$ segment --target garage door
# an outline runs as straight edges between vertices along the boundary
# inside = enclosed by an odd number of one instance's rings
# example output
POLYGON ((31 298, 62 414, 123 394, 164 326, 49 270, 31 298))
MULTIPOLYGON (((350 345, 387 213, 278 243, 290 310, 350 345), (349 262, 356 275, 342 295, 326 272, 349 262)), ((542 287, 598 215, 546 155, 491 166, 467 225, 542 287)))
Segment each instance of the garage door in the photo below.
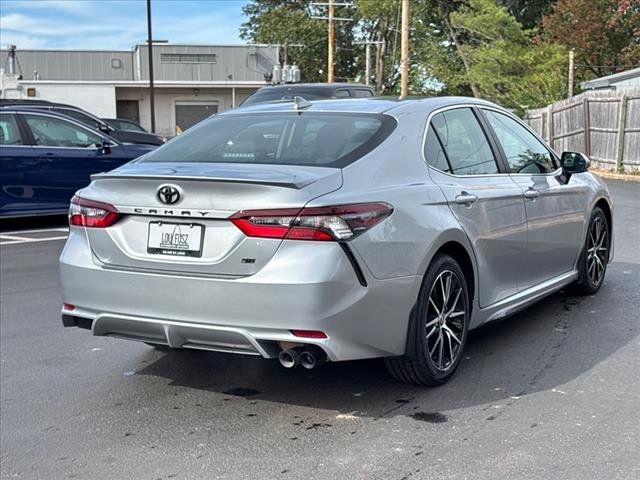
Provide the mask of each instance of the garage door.
POLYGON ((205 102, 176 102, 175 107, 176 129, 176 134, 179 134, 204 119, 218 112, 218 107, 217 103, 205 102))

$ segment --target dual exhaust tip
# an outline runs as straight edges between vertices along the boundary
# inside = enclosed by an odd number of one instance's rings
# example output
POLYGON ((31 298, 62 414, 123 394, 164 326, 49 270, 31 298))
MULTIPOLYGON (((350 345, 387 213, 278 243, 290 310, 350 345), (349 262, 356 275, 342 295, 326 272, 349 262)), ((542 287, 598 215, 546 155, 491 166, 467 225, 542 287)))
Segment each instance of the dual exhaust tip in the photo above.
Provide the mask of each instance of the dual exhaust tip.
POLYGON ((306 369, 313 369, 325 363, 327 359, 325 352, 321 348, 314 346, 307 347, 299 347, 283 350, 280 352, 278 358, 281 365, 286 368, 292 368, 300 365, 306 369))

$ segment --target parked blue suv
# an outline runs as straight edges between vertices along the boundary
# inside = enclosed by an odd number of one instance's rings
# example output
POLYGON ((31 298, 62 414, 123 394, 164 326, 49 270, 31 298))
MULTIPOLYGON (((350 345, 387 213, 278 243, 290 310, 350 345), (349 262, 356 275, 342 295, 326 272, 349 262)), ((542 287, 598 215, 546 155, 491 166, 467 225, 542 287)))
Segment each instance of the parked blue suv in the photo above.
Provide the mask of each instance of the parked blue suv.
POLYGON ((0 218, 48 214, 67 213, 71 198, 77 190, 87 185, 92 174, 111 170, 157 147, 152 145, 134 144, 124 144, 67 116, 52 112, 17 107, 0 109, 0 218))

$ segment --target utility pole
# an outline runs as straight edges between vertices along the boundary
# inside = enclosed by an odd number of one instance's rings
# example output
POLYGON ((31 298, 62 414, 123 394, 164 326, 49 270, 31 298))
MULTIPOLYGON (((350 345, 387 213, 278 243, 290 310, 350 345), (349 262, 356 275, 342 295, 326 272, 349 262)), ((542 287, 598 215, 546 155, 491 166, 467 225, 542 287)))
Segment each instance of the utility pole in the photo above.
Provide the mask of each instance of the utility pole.
POLYGON ((371 73, 371 60, 370 56, 371 52, 371 45, 377 45, 378 49, 383 42, 377 41, 362 41, 358 42, 354 42, 354 45, 365 45, 365 83, 368 87, 370 85, 371 73))
POLYGON ((151 9, 151 0, 147 0, 147 17, 148 37, 147 41, 148 47, 148 57, 149 79, 150 114, 151 120, 151 132, 155 134, 155 112, 154 89, 153 64, 153 47, 152 32, 151 9))
POLYGON ((574 93, 574 51, 572 48, 569 52, 569 59, 568 82, 568 98, 572 97, 574 93))
POLYGON ((308 5, 323 7, 328 7, 328 17, 312 16, 312 19, 328 20, 328 42, 327 75, 327 82, 329 83, 334 81, 334 55, 335 47, 334 49, 335 40, 334 21, 354 21, 350 18, 338 18, 334 16, 335 10, 335 6, 355 7, 354 3, 334 3, 334 0, 328 0, 328 2, 312 2, 308 5))
POLYGON ((327 83, 330 83, 334 81, 334 60, 333 56, 334 48, 334 25, 333 21, 334 13, 334 9, 333 0, 329 0, 328 3, 328 56, 327 79, 327 83))
POLYGON ((408 74, 409 52, 409 0, 402 0, 402 14, 401 37, 401 86, 400 97, 403 98, 408 95, 408 74))
POLYGON ((365 85, 369 87, 370 79, 370 43, 366 43, 365 46, 365 58, 366 56, 365 63, 365 85))

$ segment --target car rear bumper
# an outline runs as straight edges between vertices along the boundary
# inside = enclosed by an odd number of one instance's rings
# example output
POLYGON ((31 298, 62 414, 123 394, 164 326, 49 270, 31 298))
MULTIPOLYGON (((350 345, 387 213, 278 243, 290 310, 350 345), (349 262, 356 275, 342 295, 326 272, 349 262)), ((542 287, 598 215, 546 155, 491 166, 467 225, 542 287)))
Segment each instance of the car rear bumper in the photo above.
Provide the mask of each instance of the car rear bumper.
POLYGON ((74 306, 72 311, 62 310, 64 325, 90 327, 94 335, 103 335, 181 347, 249 354, 272 358, 278 355, 278 342, 291 342, 318 345, 334 361, 397 355, 404 353, 409 316, 416 299, 420 282, 418 277, 406 277, 377 281, 365 271, 367 286, 361 285, 345 252, 336 243, 286 241, 266 266, 254 275, 237 278, 179 275, 171 273, 115 270, 102 266, 92 254, 83 228, 72 228, 60 261, 63 301, 74 306), (292 335, 291 330, 320 330, 328 336, 323 339, 302 338, 292 335))

